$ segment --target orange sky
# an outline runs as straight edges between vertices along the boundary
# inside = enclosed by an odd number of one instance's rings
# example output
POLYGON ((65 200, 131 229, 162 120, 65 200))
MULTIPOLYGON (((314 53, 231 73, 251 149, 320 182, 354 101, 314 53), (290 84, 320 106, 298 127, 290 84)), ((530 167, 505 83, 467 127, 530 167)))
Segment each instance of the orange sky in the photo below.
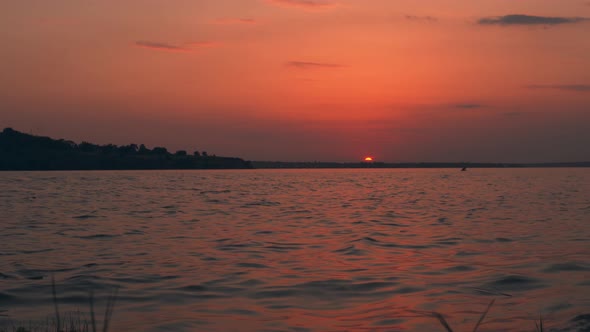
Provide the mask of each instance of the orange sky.
POLYGON ((490 161, 509 162, 590 160, 590 30, 590 2, 582 0, 330 0, 85 0, 19 0, 0 3, 0 126, 48 136, 100 143, 163 145, 170 149, 205 150, 216 154, 238 156, 251 160, 356 161, 369 154, 382 161, 490 161))

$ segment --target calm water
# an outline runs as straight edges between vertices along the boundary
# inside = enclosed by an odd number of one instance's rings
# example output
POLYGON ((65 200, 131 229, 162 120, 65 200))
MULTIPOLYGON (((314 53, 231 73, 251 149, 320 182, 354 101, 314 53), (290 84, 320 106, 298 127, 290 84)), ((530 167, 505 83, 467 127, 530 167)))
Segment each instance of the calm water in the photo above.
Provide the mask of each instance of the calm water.
POLYGON ((543 314, 549 326, 564 329, 576 324, 570 320, 590 312, 590 169, 576 169, 450 170, 281 170, 121 172, 0 172, 0 310, 8 316, 0 319, 38 319, 52 313, 51 274, 55 275, 61 310, 88 310, 88 290, 94 290, 100 315, 109 292, 116 286, 120 287, 112 325, 118 331, 444 331, 426 311, 442 312, 456 330, 470 332, 491 299, 497 299, 480 331, 533 331, 535 319, 543 314))

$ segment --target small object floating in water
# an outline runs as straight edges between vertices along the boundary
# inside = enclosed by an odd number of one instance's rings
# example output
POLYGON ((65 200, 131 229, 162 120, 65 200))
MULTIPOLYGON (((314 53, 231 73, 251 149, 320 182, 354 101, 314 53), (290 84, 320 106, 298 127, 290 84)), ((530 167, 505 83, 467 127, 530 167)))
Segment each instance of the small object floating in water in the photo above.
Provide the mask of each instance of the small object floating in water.
POLYGON ((467 171, 467 167, 464 167, 460 170, 463 171, 467 171))

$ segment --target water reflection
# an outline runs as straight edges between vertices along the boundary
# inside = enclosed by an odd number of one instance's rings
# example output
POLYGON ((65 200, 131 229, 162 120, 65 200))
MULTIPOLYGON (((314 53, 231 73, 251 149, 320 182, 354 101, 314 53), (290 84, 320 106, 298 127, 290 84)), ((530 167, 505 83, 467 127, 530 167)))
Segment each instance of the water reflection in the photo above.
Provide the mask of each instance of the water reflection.
POLYGON ((88 289, 95 290, 97 301, 105 301, 111 287, 121 287, 112 327, 125 330, 291 331, 342 331, 443 330, 436 318, 426 312, 441 312, 456 330, 471 330, 492 299, 496 300, 479 331, 529 331, 541 312, 549 325, 566 329, 571 319, 590 312, 589 263, 590 172, 584 169, 474 170, 467 172, 452 170, 331 170, 249 171, 0 173, 3 189, 0 202, 0 215, 3 221, 0 255, 0 308, 13 318, 39 318, 39 313, 51 313, 50 275, 55 273, 60 300, 65 308, 86 310, 88 289))

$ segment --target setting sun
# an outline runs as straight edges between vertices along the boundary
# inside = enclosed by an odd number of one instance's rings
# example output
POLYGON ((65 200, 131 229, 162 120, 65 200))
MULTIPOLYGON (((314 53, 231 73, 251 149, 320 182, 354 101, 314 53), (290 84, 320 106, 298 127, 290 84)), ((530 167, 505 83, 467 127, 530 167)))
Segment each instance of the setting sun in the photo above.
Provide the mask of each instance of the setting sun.
POLYGON ((370 162, 374 161, 373 157, 365 157, 364 160, 366 162, 370 162))

